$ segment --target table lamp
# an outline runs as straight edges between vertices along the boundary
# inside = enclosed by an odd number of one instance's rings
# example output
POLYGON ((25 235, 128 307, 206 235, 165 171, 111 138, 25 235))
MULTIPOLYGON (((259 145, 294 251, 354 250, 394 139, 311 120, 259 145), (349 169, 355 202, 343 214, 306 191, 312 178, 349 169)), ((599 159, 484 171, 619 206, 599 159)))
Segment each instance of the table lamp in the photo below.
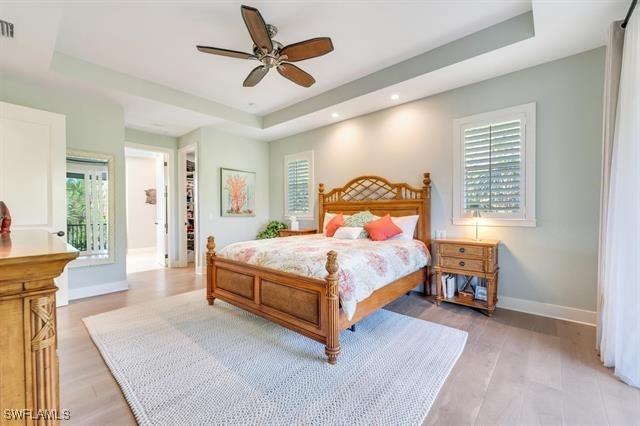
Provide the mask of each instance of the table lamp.
POLYGON ((475 240, 477 241, 479 240, 478 235, 478 231, 479 219, 481 218, 481 214, 479 209, 473 209, 471 213, 471 218, 472 216, 475 220, 475 240))

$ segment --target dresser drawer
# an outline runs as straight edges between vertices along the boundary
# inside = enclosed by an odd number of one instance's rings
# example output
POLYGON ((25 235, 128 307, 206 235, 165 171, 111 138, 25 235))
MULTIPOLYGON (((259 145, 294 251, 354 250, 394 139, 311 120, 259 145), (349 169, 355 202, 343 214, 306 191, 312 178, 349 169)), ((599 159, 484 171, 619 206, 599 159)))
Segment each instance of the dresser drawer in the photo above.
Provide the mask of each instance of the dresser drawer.
POLYGON ((469 259, 446 257, 442 256, 441 261, 442 267, 446 268, 462 270, 466 271, 479 272, 484 272, 484 260, 469 259))
POLYGON ((482 246, 467 245, 461 244, 441 244, 439 249, 442 256, 468 257, 479 258, 483 258, 484 254, 484 250, 482 246))

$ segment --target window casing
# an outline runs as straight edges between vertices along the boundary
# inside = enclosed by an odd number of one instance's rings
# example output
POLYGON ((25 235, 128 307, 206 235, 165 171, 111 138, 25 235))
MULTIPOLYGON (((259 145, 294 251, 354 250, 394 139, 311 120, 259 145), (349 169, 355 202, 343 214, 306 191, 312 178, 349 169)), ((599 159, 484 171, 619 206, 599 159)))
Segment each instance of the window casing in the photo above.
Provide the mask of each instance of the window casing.
POLYGON ((67 196, 67 242, 80 251, 80 257, 69 265, 72 267, 109 263, 114 262, 113 240, 114 242, 113 221, 114 210, 113 163, 112 156, 100 154, 69 150, 67 156, 67 172, 66 176, 67 196))
POLYGON ((313 186, 314 167, 313 162, 313 151, 307 151, 285 156, 284 167, 284 200, 285 204, 284 208, 285 216, 295 216, 299 219, 306 220, 312 220, 314 215, 313 212, 314 205, 313 186))
POLYGON ((492 226, 535 226, 535 121, 536 103, 523 105, 455 120, 453 124, 454 159, 453 194, 453 223, 457 225, 466 225, 476 223, 471 217, 473 210, 478 210, 482 218, 482 224, 492 226))

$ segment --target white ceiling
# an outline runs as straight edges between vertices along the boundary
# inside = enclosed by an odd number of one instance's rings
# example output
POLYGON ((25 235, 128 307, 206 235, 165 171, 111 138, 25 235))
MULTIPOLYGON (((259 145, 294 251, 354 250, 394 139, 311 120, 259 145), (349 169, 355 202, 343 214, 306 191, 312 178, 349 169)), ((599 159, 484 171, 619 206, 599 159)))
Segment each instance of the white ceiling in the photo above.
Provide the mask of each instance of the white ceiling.
POLYGON ((247 3, 258 8, 267 22, 277 26, 280 34, 275 38, 285 44, 319 36, 330 36, 336 50, 325 56, 298 63, 318 81, 311 89, 301 88, 272 71, 256 88, 242 88, 242 80, 257 63, 199 53, 195 49, 196 43, 237 50, 250 51, 250 39, 240 15, 240 2, 124 2, 117 0, 105 0, 97 2, 0 2, 0 17, 16 23, 16 40, 0 40, 0 68, 38 78, 71 84, 70 79, 51 72, 49 65, 55 51, 92 63, 257 115, 264 115, 299 102, 530 10, 534 13, 535 37, 473 58, 401 83, 265 129, 246 127, 214 116, 96 85, 92 89, 124 105, 127 125, 151 132, 180 135, 201 126, 211 125, 251 137, 269 140, 334 122, 330 112, 339 111, 342 119, 391 106, 389 93, 399 93, 404 102, 604 45, 607 23, 624 16, 629 0, 523 1, 452 0, 448 1, 330 1, 253 1, 247 3))
POLYGON ((124 6, 121 1, 105 1, 91 4, 70 3, 66 6, 57 39, 56 50, 109 68, 207 98, 248 112, 264 114, 325 91, 529 10, 530 1, 347 2, 250 2, 259 8, 266 22, 276 25, 279 30, 276 39, 286 44, 321 36, 331 36, 335 51, 322 57, 300 62, 299 66, 316 77, 317 83, 309 89, 297 86, 273 71, 255 88, 242 87, 243 80, 258 63, 254 61, 208 55, 197 51, 194 45, 199 44, 250 52, 252 43, 241 16, 239 1, 209 3, 161 2, 135 3, 124 6))

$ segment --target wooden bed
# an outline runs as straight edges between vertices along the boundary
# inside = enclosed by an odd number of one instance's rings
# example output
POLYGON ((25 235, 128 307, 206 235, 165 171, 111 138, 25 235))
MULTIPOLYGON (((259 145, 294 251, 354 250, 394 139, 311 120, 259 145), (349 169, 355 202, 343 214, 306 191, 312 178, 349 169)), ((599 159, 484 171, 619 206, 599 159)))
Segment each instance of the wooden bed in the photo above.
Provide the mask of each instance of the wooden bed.
MULTIPOLYGON (((329 363, 335 364, 341 350, 339 336, 341 332, 373 312, 405 294, 428 279, 428 267, 422 268, 375 291, 366 299, 358 303, 356 313, 349 321, 339 305, 338 282, 339 259, 335 251, 328 251, 326 265, 327 275, 325 280, 310 278, 216 256, 214 238, 210 236, 207 243, 207 300, 210 305, 218 298, 325 344, 325 352, 329 363)), ((364 176, 353 179, 344 186, 325 193, 324 184, 319 185, 319 228, 322 232, 325 213, 351 213, 368 210, 377 215, 389 214, 395 216, 420 215, 414 237, 422 241, 430 248, 431 239, 430 224, 430 174, 424 173, 422 188, 415 188, 405 183, 392 183, 382 177, 364 176)))

